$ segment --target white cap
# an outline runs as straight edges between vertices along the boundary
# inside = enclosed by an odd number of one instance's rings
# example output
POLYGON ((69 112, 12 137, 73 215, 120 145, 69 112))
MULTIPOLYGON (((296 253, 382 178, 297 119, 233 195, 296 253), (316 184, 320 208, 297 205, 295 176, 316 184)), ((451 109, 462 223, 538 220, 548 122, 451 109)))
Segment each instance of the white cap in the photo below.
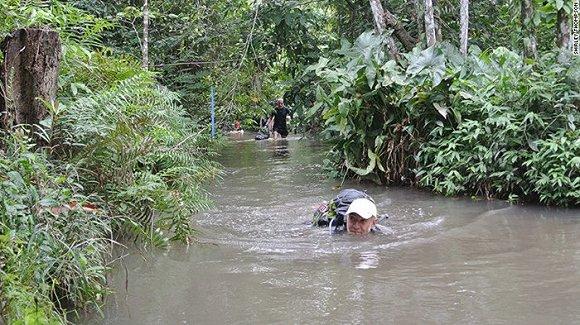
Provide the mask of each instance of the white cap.
POLYGON ((364 198, 358 198, 353 201, 350 205, 346 213, 347 216, 351 213, 355 213, 365 219, 368 219, 373 217, 377 217, 377 210, 376 206, 373 202, 368 199, 364 198))

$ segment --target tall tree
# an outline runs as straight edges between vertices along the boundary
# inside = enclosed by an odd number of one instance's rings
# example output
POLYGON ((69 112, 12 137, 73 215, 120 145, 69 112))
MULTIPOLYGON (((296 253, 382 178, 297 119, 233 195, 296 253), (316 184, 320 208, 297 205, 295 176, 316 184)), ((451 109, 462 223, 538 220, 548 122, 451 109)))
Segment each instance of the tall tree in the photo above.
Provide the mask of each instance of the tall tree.
MULTIPOLYGON (((376 29, 378 34, 382 34, 386 28, 385 16, 385 12, 383 8, 380 0, 369 0, 375 23, 376 29)), ((388 50, 390 55, 392 59, 398 60, 399 57, 399 53, 393 38, 390 35, 386 37, 388 50)))
POLYGON ((425 0, 425 31, 427 42, 427 46, 433 46, 436 42, 436 30, 434 18, 434 12, 432 0, 425 0))
POLYGON ((415 12, 413 16, 415 20, 417 27, 417 34, 420 35, 424 32, 424 15, 422 3, 420 0, 412 0, 412 4, 414 8, 413 12, 415 12))
POLYGON ((384 15, 384 11, 381 3, 380 0, 370 0, 370 4, 374 19, 377 32, 379 33, 383 33, 386 27, 386 24, 383 17, 384 15))
POLYGON ((460 0, 460 50, 463 55, 467 54, 468 39, 469 11, 469 0, 460 0))
POLYGON ((537 58, 537 44, 534 27, 533 26, 533 20, 534 12, 532 4, 532 0, 521 0, 521 21, 523 34, 524 48, 524 57, 529 58, 537 58))
POLYGON ((558 9, 557 16, 557 44, 560 48, 565 49, 570 49, 570 31, 568 19, 568 16, 566 12, 563 7, 558 9))
POLYGON ((432 0, 433 9, 434 25, 435 25, 436 41, 438 42, 442 41, 442 30, 440 22, 441 20, 440 14, 439 10, 435 10, 439 7, 438 6, 437 0, 432 0))
POLYGON ((148 0, 144 0, 143 9, 143 29, 142 52, 142 65, 144 69, 147 69, 149 65, 149 48, 148 50, 149 44, 149 7, 148 0))
POLYGON ((61 56, 61 44, 59 35, 56 31, 47 29, 19 29, 10 34, 0 45, 5 60, 0 65, 0 88, 3 92, 0 96, 0 126, 7 129, 18 124, 32 125, 37 124, 47 116, 46 102, 54 104, 56 98, 59 66, 61 56))

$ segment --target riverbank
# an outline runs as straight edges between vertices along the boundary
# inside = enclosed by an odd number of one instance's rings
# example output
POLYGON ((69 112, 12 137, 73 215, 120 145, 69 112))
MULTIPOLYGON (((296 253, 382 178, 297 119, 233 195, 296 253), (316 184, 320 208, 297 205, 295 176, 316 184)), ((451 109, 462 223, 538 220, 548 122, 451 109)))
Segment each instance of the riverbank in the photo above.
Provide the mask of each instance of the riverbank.
MULTIPOLYGON (((180 103, 179 95, 158 83, 155 72, 144 69, 135 59, 103 51, 98 34, 110 23, 89 15, 73 6, 56 2, 47 6, 37 3, 22 5, 17 1, 1 5, 8 8, 0 16, 10 13, 16 19, 0 19, 0 36, 31 23, 51 25, 57 33, 51 33, 63 42, 55 100, 46 100, 42 111, 37 114, 42 119, 29 126, 15 119, 25 114, 27 107, 17 106, 12 99, 23 94, 13 93, 9 78, 2 79, 3 103, 7 105, 2 113, 2 128, 0 132, 0 322, 14 323, 67 323, 67 312, 87 308, 98 308, 104 296, 109 292, 106 279, 112 260, 112 249, 122 241, 144 246, 167 247, 173 241, 187 243, 193 240, 192 215, 210 207, 211 203, 201 185, 219 174, 219 166, 213 159, 214 149, 218 142, 210 139, 208 128, 190 117, 180 103), (33 12, 40 21, 26 20, 33 12)), ((18 35, 27 35, 30 29, 20 29, 18 35)), ((11 70, 26 71, 29 67, 11 70)))

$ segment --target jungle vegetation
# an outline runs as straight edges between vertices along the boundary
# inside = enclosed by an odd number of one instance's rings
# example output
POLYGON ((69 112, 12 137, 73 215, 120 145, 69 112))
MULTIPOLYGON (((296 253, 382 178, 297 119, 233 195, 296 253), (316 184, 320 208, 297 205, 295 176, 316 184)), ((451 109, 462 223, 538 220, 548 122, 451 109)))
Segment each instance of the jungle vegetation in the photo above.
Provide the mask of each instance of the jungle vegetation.
POLYGON ((135 241, 141 245, 165 247, 173 241, 189 242, 194 238, 191 217, 211 204, 201 186, 219 175, 219 166, 212 160, 219 142, 208 137, 210 87, 216 88, 218 125, 225 130, 238 119, 246 129, 257 128, 258 119, 271 111, 270 100, 281 96, 295 112, 294 131, 316 136, 333 144, 325 163, 332 176, 366 179, 385 185, 400 184, 417 186, 447 195, 467 195, 559 206, 580 205, 580 110, 580 57, 571 52, 572 1, 555 0, 488 0, 479 2, 440 0, 315 0, 212 1, 158 0, 0 0, 0 40, 21 28, 33 27, 57 31, 62 47, 56 102, 45 102, 47 114, 38 124, 29 126, 10 123, 11 91, 9 76, 2 79, 2 94, 5 104, 0 143, 0 319, 12 323, 67 323, 70 310, 98 307, 107 291, 105 274, 113 262, 112 246, 135 241))

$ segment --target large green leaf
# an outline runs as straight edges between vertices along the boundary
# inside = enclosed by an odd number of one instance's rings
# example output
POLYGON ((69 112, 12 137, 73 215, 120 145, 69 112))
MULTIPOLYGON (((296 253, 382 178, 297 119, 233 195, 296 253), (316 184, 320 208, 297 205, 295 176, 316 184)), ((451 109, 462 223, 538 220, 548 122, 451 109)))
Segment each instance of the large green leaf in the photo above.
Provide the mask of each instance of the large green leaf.
MULTIPOLYGON (((352 166, 352 165, 348 160, 348 158, 346 160, 346 164, 347 168, 353 171, 357 174, 361 176, 364 176, 369 174, 374 170, 376 166, 377 156, 372 150, 368 149, 367 155, 369 159, 369 165, 365 168, 360 168, 352 166)), ((344 156, 348 157, 348 155, 344 156)))
POLYGON ((432 46, 420 52, 419 55, 415 55, 411 56, 410 63, 407 69, 407 74, 412 76, 427 75, 431 77, 432 85, 437 86, 441 82, 445 69, 445 59, 440 50, 432 46))

